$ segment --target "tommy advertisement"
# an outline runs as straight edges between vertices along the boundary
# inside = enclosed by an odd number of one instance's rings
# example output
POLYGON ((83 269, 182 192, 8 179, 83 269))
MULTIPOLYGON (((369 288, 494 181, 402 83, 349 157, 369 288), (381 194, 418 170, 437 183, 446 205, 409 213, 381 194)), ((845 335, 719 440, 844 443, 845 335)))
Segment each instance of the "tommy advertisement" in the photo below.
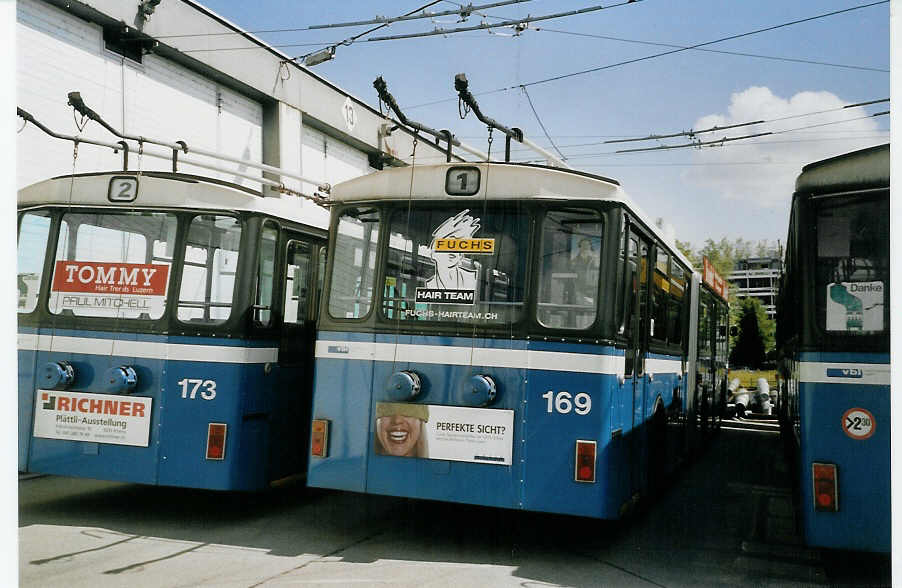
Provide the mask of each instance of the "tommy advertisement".
POLYGON ((34 436, 44 438, 72 440, 147 447, 149 442, 149 435, 152 399, 148 398, 38 389, 35 407, 34 436))
POLYGON ((55 312, 68 309, 78 314, 82 311, 88 311, 91 315, 115 316, 124 311, 135 313, 147 313, 153 316, 160 316, 164 310, 169 266, 162 264, 150 264, 68 261, 56 261, 50 299, 51 310, 55 312))
POLYGON ((511 465, 513 440, 513 410, 491 409, 403 403, 378 403, 376 409, 374 446, 376 454, 503 465, 511 465))

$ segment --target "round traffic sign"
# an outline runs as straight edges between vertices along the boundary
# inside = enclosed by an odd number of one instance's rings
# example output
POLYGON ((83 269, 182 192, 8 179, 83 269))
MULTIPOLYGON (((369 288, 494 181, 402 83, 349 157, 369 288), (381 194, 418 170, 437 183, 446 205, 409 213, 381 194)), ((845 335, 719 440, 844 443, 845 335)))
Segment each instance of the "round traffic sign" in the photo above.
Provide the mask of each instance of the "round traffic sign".
POLYGON ((873 435, 876 428, 876 422, 872 413, 865 409, 856 407, 845 411, 842 418, 842 426, 845 433, 850 437, 857 440, 862 440, 867 439, 873 435))

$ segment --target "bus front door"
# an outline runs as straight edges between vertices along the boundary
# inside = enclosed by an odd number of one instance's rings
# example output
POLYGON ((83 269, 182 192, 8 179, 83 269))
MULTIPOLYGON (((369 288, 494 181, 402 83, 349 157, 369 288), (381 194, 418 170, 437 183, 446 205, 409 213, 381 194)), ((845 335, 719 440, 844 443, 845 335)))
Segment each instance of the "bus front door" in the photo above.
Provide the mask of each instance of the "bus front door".
POLYGON ((642 490, 646 482, 646 462, 648 453, 643 426, 647 380, 645 369, 649 332, 648 311, 649 273, 651 265, 649 261, 650 243, 647 238, 631 230, 629 234, 628 255, 628 268, 631 275, 630 300, 630 338, 625 354, 625 382, 628 387, 632 381, 631 427, 628 436, 628 457, 630 465, 630 491, 634 495, 642 490))
POLYGON ((320 291, 319 284, 322 277, 320 257, 325 255, 325 249, 322 243, 302 234, 283 231, 282 316, 278 354, 279 377, 277 394, 279 409, 273 416, 281 421, 275 451, 280 454, 273 459, 283 475, 305 471, 309 440, 308 429, 303 423, 309 423, 310 418, 315 338, 315 321, 320 291))

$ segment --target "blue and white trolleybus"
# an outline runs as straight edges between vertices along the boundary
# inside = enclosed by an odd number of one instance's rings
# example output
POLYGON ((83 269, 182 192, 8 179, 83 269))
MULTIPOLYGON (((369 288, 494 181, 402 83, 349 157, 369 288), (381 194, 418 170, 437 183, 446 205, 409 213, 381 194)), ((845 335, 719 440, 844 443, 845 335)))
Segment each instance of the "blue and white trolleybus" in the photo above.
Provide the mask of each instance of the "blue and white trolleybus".
POLYGON ((450 163, 389 169, 333 186, 329 261, 316 341, 311 454, 307 484, 326 488, 604 518, 619 518, 640 495, 649 492, 695 447, 702 446, 724 412, 727 303, 693 272, 690 263, 613 180, 571 170, 516 163, 450 163))
POLYGON ((313 336, 326 231, 301 221, 299 197, 266 197, 248 188, 202 177, 162 172, 115 172, 61 176, 26 187, 18 194, 18 335, 19 471, 164 485, 230 490, 252 490, 266 487, 271 481, 306 471, 313 336))
POLYGON ((841 549, 888 552, 891 546, 890 447, 891 434, 889 340, 890 327, 889 216, 890 178, 890 149, 888 144, 850 153, 807 165, 798 178, 793 199, 777 319, 778 345, 782 359, 779 410, 783 433, 793 454, 799 490, 798 501, 804 540, 811 546, 841 549))

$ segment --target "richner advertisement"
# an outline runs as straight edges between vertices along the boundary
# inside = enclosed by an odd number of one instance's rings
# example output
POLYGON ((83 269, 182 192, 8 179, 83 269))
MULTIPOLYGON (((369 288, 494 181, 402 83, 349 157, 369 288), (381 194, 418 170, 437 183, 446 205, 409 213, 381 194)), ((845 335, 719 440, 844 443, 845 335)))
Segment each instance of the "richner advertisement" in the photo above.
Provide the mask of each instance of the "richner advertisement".
POLYGON ((52 311, 70 310, 77 314, 90 314, 94 316, 118 316, 125 312, 136 314, 146 313, 153 317, 161 316, 164 308, 169 269, 169 265, 75 261, 56 261, 51 291, 50 306, 52 311))
POLYGON ((513 438, 513 410, 491 409, 405 403, 378 403, 376 407, 375 432, 374 443, 376 454, 504 465, 511 465, 513 438))
POLYGON ((152 398, 38 389, 35 407, 34 437, 83 441, 148 447, 152 398))

